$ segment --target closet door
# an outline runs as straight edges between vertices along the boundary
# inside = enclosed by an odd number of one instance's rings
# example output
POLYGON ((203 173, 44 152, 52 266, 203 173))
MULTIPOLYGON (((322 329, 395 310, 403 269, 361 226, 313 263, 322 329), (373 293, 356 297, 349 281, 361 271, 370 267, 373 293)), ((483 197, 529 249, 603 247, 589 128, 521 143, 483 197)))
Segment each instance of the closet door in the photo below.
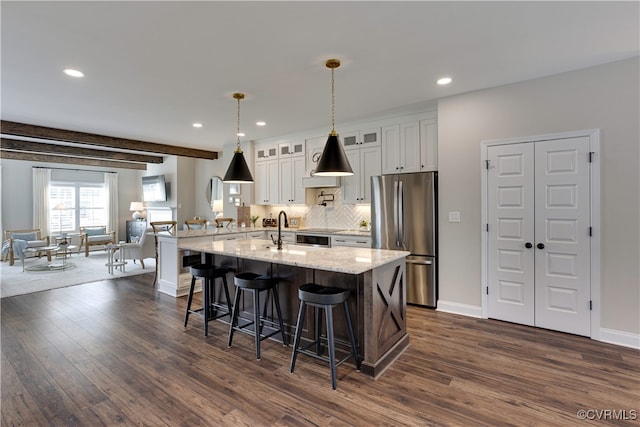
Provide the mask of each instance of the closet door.
POLYGON ((533 326, 535 322, 534 248, 534 143, 524 143, 488 147, 489 168, 488 173, 488 197, 489 237, 488 260, 489 264, 488 299, 489 317, 496 319, 533 326))
POLYGON ((487 186, 489 228, 488 243, 488 313, 491 318, 582 335, 590 336, 591 271, 590 266, 591 243, 589 231, 591 223, 590 201, 589 139, 582 137, 493 146, 487 148, 489 164, 487 186))
POLYGON ((590 201, 589 142, 587 137, 536 142, 535 147, 536 190, 535 203, 535 246, 536 326, 582 335, 590 336, 590 291, 591 287, 590 266, 590 201))

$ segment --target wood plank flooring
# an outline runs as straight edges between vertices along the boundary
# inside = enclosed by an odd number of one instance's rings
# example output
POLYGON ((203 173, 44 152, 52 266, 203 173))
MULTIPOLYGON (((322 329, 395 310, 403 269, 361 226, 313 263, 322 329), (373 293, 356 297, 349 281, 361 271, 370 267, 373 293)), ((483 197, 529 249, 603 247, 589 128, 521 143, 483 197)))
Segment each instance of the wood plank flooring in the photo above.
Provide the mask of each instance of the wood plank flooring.
POLYGON ((489 320, 476 319, 412 307, 408 308, 408 327, 412 346, 376 381, 357 372, 349 363, 338 367, 338 390, 332 391, 328 365, 302 355, 298 358, 295 374, 288 373, 291 349, 271 341, 263 342, 262 361, 254 360, 253 337, 237 333, 232 348, 226 348, 228 328, 223 322, 212 322, 208 339, 203 336, 202 321, 193 315, 188 328, 182 328, 186 298, 176 299, 156 292, 149 284, 153 275, 141 275, 1 299, 1 426, 106 426, 119 425, 186 426, 429 425, 475 426, 520 425, 562 426, 577 425, 639 425, 640 407, 640 351, 593 341, 587 338, 489 320), (591 411, 587 420, 580 419, 576 414, 582 409, 591 411))

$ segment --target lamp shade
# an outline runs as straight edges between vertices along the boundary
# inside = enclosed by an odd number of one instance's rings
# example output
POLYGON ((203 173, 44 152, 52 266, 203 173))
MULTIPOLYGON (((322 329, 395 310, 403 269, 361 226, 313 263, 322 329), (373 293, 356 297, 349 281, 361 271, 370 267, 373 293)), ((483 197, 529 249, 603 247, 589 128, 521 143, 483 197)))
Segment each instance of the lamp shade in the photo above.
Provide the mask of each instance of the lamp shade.
POLYGON ((130 207, 130 211, 140 211, 144 210, 144 206, 142 202, 131 202, 130 207))
POLYGON ((314 176, 350 176, 354 174, 345 152, 336 133, 332 132, 329 136, 315 170, 314 176))
POLYGON ((223 203, 222 199, 217 199, 213 201, 212 210, 212 211, 217 212, 222 212, 223 210, 223 203))
POLYGON ((68 209, 66 205, 63 203, 61 202, 52 208, 54 210, 66 210, 68 209))
POLYGON ((223 182, 228 183, 253 183, 254 180, 241 150, 237 149, 234 153, 234 155, 223 179, 223 182))

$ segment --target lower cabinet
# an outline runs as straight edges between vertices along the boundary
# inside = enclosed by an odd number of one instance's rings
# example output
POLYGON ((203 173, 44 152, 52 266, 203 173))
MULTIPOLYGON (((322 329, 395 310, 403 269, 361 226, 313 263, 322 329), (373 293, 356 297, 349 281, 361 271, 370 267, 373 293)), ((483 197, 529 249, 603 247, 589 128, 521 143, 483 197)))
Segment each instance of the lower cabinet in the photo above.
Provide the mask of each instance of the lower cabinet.
POLYGON ((360 237, 358 236, 335 236, 335 235, 331 237, 331 245, 334 246, 360 247, 371 248, 371 237, 367 236, 360 237))

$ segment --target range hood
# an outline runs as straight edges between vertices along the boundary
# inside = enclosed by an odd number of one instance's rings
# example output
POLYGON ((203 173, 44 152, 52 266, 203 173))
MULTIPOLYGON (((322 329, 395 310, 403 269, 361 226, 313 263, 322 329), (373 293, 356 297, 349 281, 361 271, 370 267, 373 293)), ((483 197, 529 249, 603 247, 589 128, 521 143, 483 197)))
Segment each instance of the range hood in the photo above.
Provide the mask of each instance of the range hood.
POLYGON ((302 179, 304 188, 312 188, 335 187, 341 187, 341 182, 340 177, 335 177, 329 176, 321 177, 318 176, 314 177, 303 177, 302 179))

